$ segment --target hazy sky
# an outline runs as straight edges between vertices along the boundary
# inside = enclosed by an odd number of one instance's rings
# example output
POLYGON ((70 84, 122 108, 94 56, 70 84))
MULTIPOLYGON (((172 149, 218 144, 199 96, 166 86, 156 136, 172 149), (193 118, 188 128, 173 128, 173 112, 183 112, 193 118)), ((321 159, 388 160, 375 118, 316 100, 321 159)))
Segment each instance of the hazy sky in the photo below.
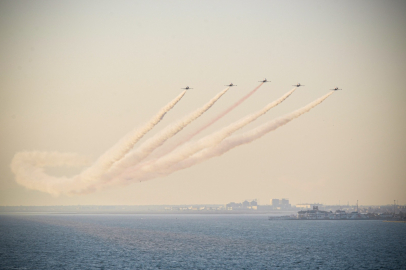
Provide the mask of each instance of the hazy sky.
MULTIPOLYGON (((0 1, 0 205, 153 204, 179 204, 224 203, 257 198, 261 204, 267 204, 271 198, 289 198, 292 203, 317 202, 327 204, 350 203, 371 204, 406 203, 406 106, 406 88, 404 84, 406 72, 406 1, 220 1, 0 1), (55 197, 17 185, 10 169, 10 163, 15 153, 22 151, 46 151, 75 152, 95 159, 135 127, 144 123, 163 106, 178 95, 186 85, 193 87, 164 119, 143 141, 170 123, 205 103, 231 82, 238 85, 225 94, 208 112, 180 133, 178 137, 187 136, 253 89, 265 77, 273 82, 264 85, 245 102, 202 134, 206 135, 264 106, 292 89, 291 85, 299 82, 305 85, 280 105, 238 133, 244 132, 301 107, 325 94, 333 87, 343 88, 308 113, 254 142, 234 149, 224 155, 167 176, 123 187, 113 187, 87 195, 55 197)), ((75 175, 79 170, 62 169, 46 170, 53 175, 75 175)))

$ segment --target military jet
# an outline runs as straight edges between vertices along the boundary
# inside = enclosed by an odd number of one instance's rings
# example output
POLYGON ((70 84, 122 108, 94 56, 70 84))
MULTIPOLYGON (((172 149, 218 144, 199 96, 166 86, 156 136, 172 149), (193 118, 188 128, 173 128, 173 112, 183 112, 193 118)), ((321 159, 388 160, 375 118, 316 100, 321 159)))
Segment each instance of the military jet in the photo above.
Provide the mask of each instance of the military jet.
POLYGON ((293 86, 300 87, 301 86, 305 86, 303 85, 302 85, 299 83, 295 85, 291 85, 293 86))
POLYGON ((187 88, 182 88, 180 89, 190 90, 188 89, 192 89, 194 88, 189 88, 189 86, 185 87, 187 88))
POLYGON ((338 87, 333 88, 335 89, 329 89, 331 90, 338 91, 336 90, 341 90, 343 89, 338 89, 338 87))
POLYGON ((258 82, 267 83, 265 82, 270 82, 272 81, 268 81, 266 78, 263 80, 258 82))
POLYGON ((238 86, 233 84, 233 83, 228 84, 230 85, 224 85, 226 86, 233 87, 234 86, 238 86))

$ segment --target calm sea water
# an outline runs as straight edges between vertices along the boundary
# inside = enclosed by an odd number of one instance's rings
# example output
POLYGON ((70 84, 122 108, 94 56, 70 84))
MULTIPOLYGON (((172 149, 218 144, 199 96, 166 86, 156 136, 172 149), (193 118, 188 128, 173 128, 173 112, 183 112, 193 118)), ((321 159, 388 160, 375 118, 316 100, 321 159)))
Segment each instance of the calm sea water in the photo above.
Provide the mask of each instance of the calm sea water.
POLYGON ((244 215, 0 215, 0 269, 406 269, 406 223, 396 223, 377 221, 310 221, 268 220, 266 216, 244 215))

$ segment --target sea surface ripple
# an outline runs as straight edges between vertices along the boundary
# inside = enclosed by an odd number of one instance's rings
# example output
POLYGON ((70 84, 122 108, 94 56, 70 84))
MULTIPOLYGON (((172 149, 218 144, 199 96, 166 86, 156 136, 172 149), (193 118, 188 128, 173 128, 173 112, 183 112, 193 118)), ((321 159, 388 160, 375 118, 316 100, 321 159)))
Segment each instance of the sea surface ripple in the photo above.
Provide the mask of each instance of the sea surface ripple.
POLYGON ((263 215, 75 215, 50 214, 46 215, 0 215, 0 269, 406 269, 406 223, 397 223, 368 220, 350 221, 315 221, 269 220, 263 215))

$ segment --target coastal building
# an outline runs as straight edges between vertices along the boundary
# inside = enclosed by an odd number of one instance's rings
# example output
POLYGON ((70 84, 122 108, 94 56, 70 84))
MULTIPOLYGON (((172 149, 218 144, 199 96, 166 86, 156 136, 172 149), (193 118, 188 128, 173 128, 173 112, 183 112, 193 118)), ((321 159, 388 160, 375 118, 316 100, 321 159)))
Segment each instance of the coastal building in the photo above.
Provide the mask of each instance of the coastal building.
POLYGON ((305 209, 312 209, 314 206, 321 207, 323 206, 323 204, 315 203, 298 203, 300 204, 296 204, 296 208, 305 209))
POLYGON ((279 199, 271 199, 271 204, 274 208, 279 207, 279 199))
POLYGON ((273 209, 281 209, 286 210, 291 208, 291 204, 289 203, 289 199, 283 198, 281 199, 271 199, 271 202, 273 209))
POLYGON ((225 206, 227 210, 257 210, 258 208, 258 204, 256 199, 255 199, 251 201, 245 200, 244 202, 240 203, 231 202, 229 203, 225 206))
POLYGON ((311 204, 305 203, 299 203, 301 204, 296 204, 296 207, 302 209, 310 209, 312 207, 311 204))
POLYGON ((346 212, 342 210, 336 210, 334 214, 334 219, 347 219, 348 217, 346 212))
POLYGON ((312 210, 302 210, 298 212, 297 217, 299 219, 329 219, 329 213, 331 213, 332 212, 322 211, 317 208, 319 207, 314 205, 312 210))
POLYGON ((339 210, 334 211, 336 212, 328 211, 323 211, 318 209, 318 206, 313 206, 313 210, 303 210, 299 211, 297 215, 297 219, 306 219, 310 220, 319 219, 335 219, 333 220, 342 219, 368 219, 369 217, 365 214, 361 214, 358 212, 352 212, 347 214, 345 211, 339 210))

